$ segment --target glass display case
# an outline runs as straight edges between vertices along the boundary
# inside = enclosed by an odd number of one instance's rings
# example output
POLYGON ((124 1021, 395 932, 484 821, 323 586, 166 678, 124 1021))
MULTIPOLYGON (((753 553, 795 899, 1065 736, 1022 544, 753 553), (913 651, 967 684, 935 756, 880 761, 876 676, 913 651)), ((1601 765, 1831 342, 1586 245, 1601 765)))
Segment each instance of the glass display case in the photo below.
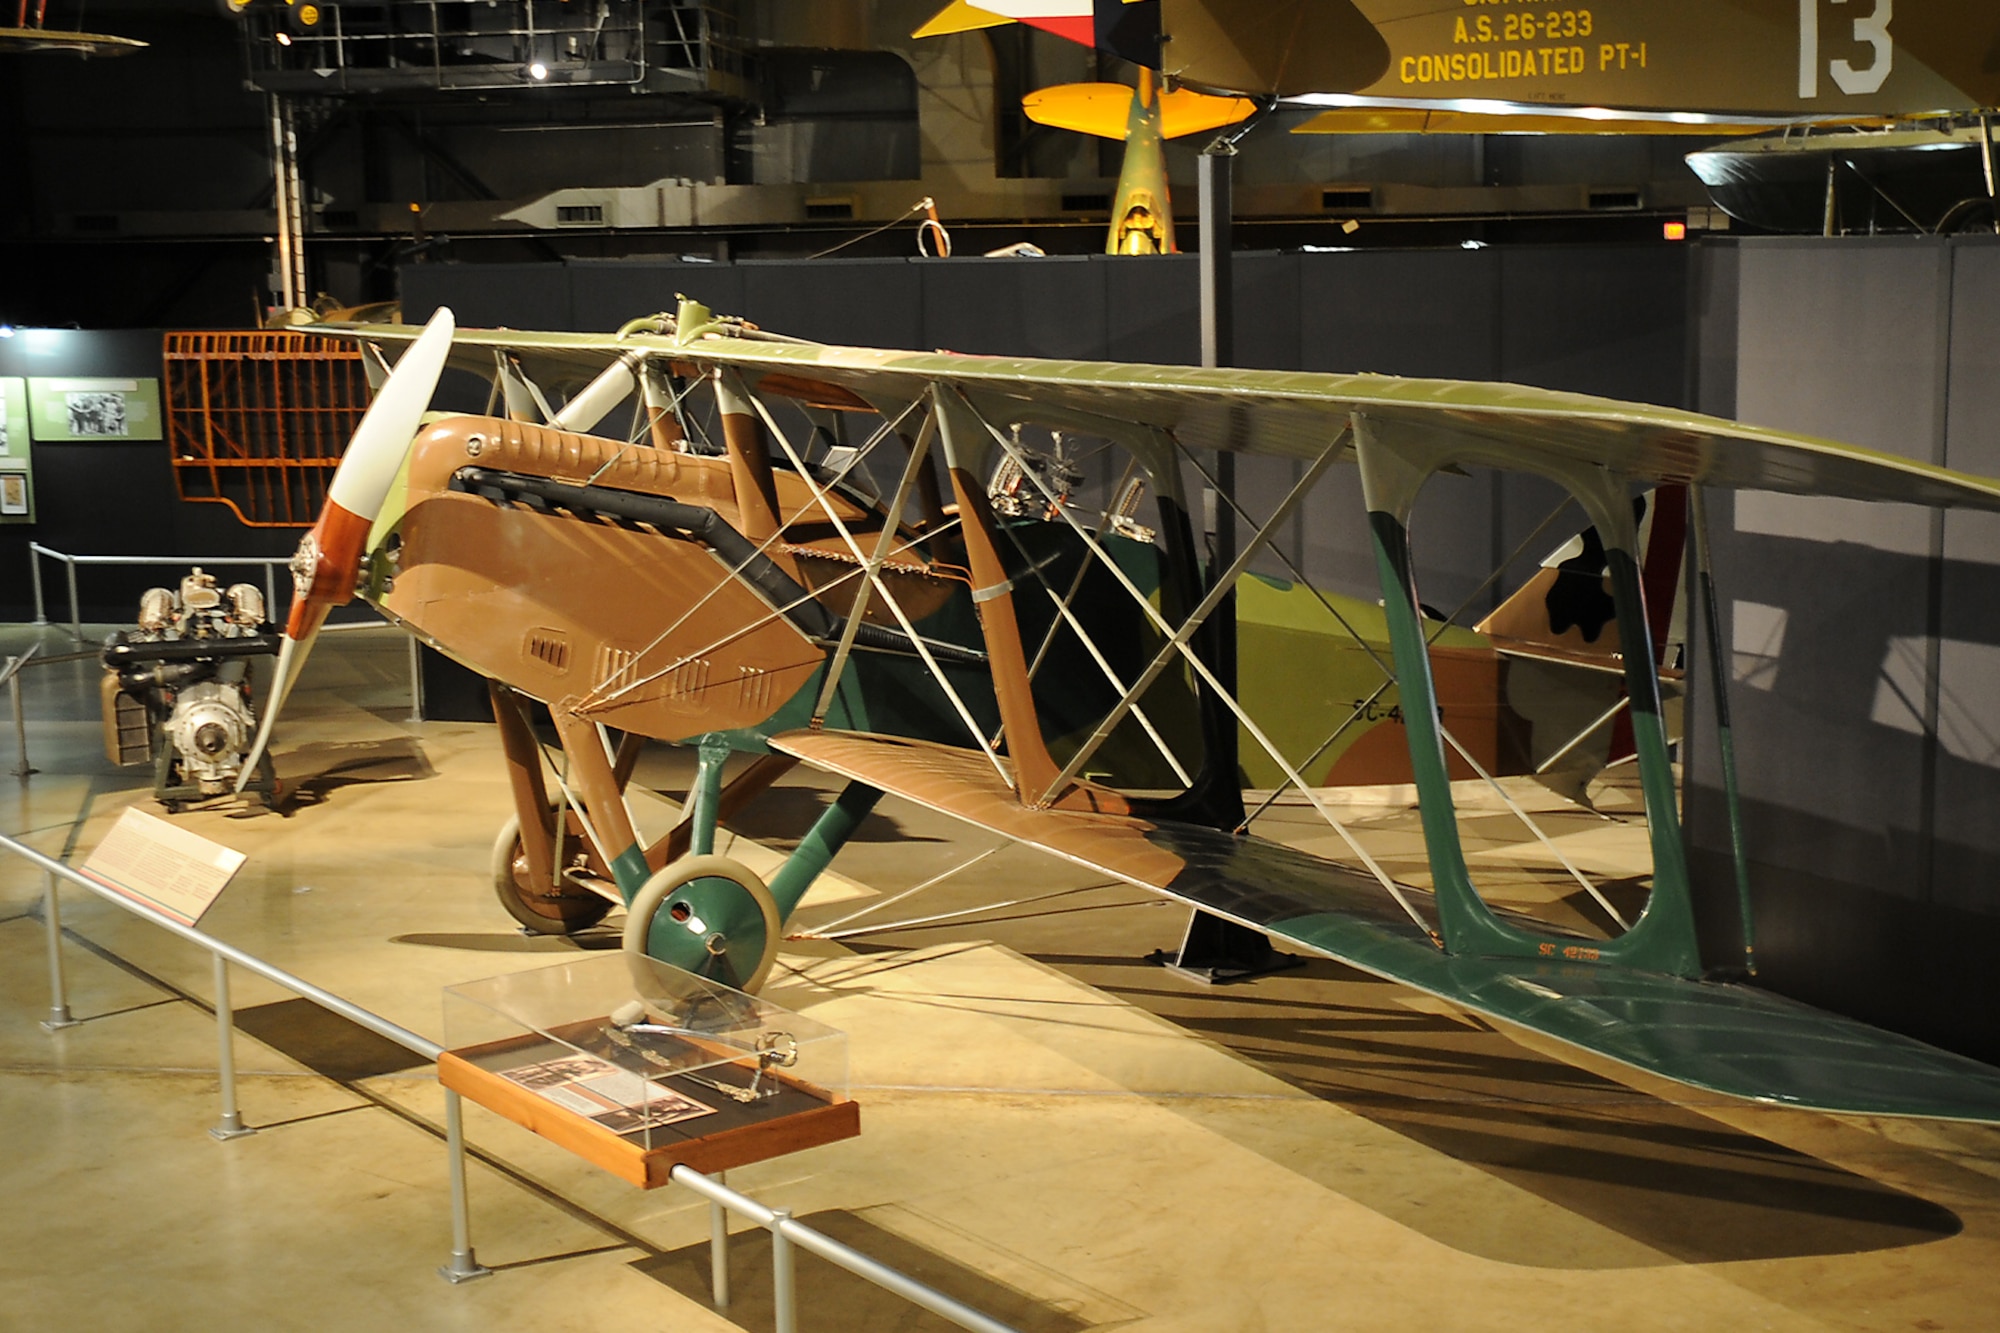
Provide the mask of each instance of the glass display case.
POLYGON ((444 990, 445 1052, 438 1062, 441 1083, 644 1188, 664 1183, 676 1163, 708 1173, 855 1135, 859 1129, 858 1109, 847 1095, 846 1034, 767 1001, 670 966, 619 951, 449 987, 444 990))

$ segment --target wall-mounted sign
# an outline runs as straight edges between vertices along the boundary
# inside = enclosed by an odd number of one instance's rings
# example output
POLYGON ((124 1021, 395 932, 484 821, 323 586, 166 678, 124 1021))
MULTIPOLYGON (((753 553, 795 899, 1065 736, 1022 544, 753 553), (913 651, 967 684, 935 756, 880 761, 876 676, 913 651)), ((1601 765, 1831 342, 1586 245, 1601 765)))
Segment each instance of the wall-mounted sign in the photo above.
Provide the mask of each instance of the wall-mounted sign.
POLYGON ((25 379, 13 377, 0 377, 0 459, 26 459, 30 437, 25 379))
POLYGON ((33 437, 40 442, 68 442, 156 441, 163 438, 158 379, 68 378, 30 378, 28 387, 33 437))
POLYGON ((0 377, 0 523, 26 524, 34 521, 31 438, 26 380, 16 377, 0 377))
POLYGON ((0 471, 0 517, 21 519, 32 522, 32 491, 30 478, 25 471, 0 471))

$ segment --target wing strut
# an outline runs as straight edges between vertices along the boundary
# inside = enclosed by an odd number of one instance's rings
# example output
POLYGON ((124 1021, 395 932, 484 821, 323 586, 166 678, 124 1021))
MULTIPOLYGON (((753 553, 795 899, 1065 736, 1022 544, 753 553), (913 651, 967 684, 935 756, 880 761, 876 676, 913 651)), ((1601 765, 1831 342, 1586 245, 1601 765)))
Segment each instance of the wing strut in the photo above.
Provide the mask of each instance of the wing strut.
MULTIPOLYGON (((1718 757, 1723 778, 1746 969, 1751 977, 1757 974, 1753 918, 1746 850, 1739 801, 1728 689, 1728 675, 1725 671, 1704 493, 1699 485, 1689 486, 1698 577, 1704 607, 1718 739, 1718 757)), ((1989 139, 1988 170, 1991 184, 1991 152, 1989 139)))
POLYGON ((835 653, 828 667, 808 725, 815 730, 820 728, 837 692, 838 686, 869 604, 870 597, 879 581, 880 571, 896 538, 901 517, 921 471, 928 467, 928 449, 937 427, 936 412, 927 414, 908 453, 908 459, 893 501, 886 511, 883 527, 872 556, 864 566, 865 576, 858 587, 835 653))
MULTIPOLYGON (((1012 780, 966 705, 937 662, 896 598, 889 592, 878 571, 866 575, 906 633, 927 667, 979 747, 1002 779, 1012 785, 1012 780)), ((770 431, 802 480, 857 562, 865 566, 867 560, 851 530, 826 499, 826 494, 784 431, 776 422, 761 398, 754 394, 745 394, 749 404, 770 431)))
MULTIPOLYGON (((1224 689, 1215 672, 1185 640, 1172 645, 1267 754, 1395 902, 1433 942, 1439 942, 1434 928, 1414 907, 1402 889, 1300 775, 1230 691, 1224 689)), ((1031 481, 1160 632, 1175 640, 1178 629, 1164 619, 1098 541, 1070 514, 1018 450, 990 422, 980 419, 994 441, 1022 466, 1023 474, 1031 481)), ((1287 511, 1304 489, 1338 456, 1349 435, 1343 429, 1312 464, 1283 504, 1287 511)), ((1245 564, 1266 541, 1281 512, 1259 532, 1239 561, 1245 564)), ((1233 567, 1217 584, 1218 590, 1230 588, 1241 571, 1233 567)), ((1129 707, 1137 695, 1128 693, 1120 708, 1129 707)), ((1147 676, 1134 689, 1143 690, 1152 680, 1147 676)))
POLYGON ((1637 561, 1634 522, 1624 495, 1630 479, 1600 466, 1528 466, 1571 490, 1598 528, 1610 572, 1654 860, 1653 889, 1641 918, 1620 937, 1599 945, 1530 932, 1500 921, 1471 884, 1458 831, 1429 656, 1419 614, 1406 519, 1427 478, 1450 464, 1493 462, 1520 467, 1520 459, 1490 455, 1480 444, 1412 437, 1385 444, 1366 415, 1356 410, 1350 417, 1395 664, 1425 840, 1446 947, 1455 954, 1613 962, 1684 977, 1699 977, 1700 967, 1673 784, 1660 716, 1659 685, 1637 561))
MULTIPOLYGON (((1487 784, 1509 810, 1621 930, 1630 929, 1630 924, 1593 881, 1584 875, 1538 823, 1444 725, 1440 716, 1438 727, 1442 739, 1454 749, 1472 771, 1487 784)), ((1395 671, 1356 631, 1279 546, 1270 547, 1294 578, 1314 595, 1383 674, 1382 684, 1364 701, 1320 748, 1300 767, 1303 772, 1390 686, 1398 683, 1395 671)), ((1250 520, 1227 490, 1222 489, 1191 452, 1181 446, 1181 452, 1238 516, 1250 520)), ((1532 542, 1572 501, 1566 496, 1527 540, 1532 542)), ((1526 541, 1470 596, 1477 597, 1526 547, 1526 541)), ((1464 604, 1425 639, 1427 649, 1464 608, 1464 604)), ((1594 725, 1564 748, 1565 753, 1602 723, 1594 725)), ((1256 812, 1260 814, 1278 798, 1275 791, 1256 812)), ((1622 699, 1618 708, 1606 717, 1615 716, 1627 701, 1622 699)), ((1246 825, 1254 815, 1245 817, 1246 825)))

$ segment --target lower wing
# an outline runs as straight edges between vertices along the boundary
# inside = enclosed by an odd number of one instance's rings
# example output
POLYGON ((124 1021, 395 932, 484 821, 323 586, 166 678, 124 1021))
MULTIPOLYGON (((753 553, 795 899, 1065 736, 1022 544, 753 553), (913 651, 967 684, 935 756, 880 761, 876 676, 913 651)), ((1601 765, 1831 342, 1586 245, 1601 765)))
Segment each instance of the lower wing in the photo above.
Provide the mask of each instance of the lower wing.
POLYGON ((773 736, 770 746, 818 767, 1260 931, 1298 947, 1447 1000, 1470 1012, 1679 1084, 1746 1100, 1827 1112, 2000 1123, 2000 1069, 1742 984, 1698 981, 1593 962, 1591 941, 1579 939, 1569 958, 1507 959, 1447 954, 1420 923, 1429 895, 1411 887, 1402 890, 1416 914, 1399 907, 1373 878, 1267 840, 1139 817, 1116 793, 1083 785, 1058 808, 1025 808, 980 754, 935 744, 832 731, 796 731, 773 736))

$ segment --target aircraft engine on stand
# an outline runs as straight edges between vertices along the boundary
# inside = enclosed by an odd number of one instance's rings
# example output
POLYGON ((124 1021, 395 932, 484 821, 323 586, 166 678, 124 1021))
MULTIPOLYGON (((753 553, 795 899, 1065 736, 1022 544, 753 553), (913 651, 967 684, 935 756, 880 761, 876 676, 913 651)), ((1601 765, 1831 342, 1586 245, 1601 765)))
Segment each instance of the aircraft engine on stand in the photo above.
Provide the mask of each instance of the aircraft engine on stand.
MULTIPOLYGON (((258 725, 253 706, 253 658, 277 654, 280 639, 267 620, 263 591, 241 582, 219 591, 213 576, 196 567, 175 590, 154 587, 141 596, 137 628, 112 634, 105 644, 102 698, 107 758, 122 766, 153 763, 155 796, 171 813, 187 803, 231 793, 258 725)), ((275 794, 276 782, 267 756, 245 790, 275 794)))

